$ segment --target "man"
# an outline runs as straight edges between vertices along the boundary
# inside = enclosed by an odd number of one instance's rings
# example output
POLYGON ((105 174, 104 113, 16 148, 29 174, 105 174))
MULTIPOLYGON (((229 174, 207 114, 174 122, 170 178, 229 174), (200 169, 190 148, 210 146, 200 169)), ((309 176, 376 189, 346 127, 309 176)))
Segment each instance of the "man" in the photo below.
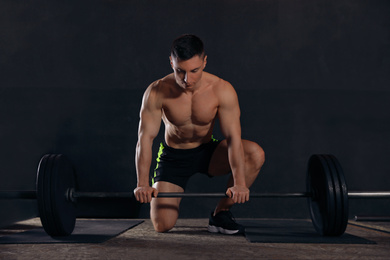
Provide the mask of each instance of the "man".
POLYGON ((212 176, 219 176, 231 173, 226 193, 228 197, 220 200, 210 217, 208 231, 213 232, 218 232, 226 234, 240 234, 244 232, 243 227, 235 222, 229 210, 236 203, 243 203, 249 200, 249 188, 256 178, 264 161, 264 153, 261 147, 253 142, 241 139, 240 110, 237 95, 231 84, 211 74, 204 71, 207 61, 202 41, 196 35, 183 35, 175 40, 172 45, 170 61, 173 72, 165 77, 152 83, 144 93, 140 114, 138 141, 136 151, 137 186, 134 191, 135 197, 140 203, 151 203, 151 220, 157 232, 167 232, 175 225, 179 212, 180 198, 152 198, 157 196, 158 192, 184 192, 188 179, 197 172, 202 172, 212 176), (151 188, 149 182, 149 174, 152 157, 152 144, 160 129, 161 119, 165 126, 165 140, 161 143, 151 188), (212 132, 217 116, 220 123, 220 129, 226 140, 220 141, 213 138, 212 132))

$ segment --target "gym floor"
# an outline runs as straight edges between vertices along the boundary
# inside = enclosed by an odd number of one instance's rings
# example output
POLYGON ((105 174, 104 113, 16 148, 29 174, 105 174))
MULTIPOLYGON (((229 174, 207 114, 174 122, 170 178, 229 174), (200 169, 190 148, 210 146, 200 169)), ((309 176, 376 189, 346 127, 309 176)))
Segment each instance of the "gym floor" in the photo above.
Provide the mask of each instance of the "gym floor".
MULTIPOLYGON (((389 259, 390 253, 390 223, 370 223, 366 222, 360 223, 353 222, 348 225, 346 232, 375 242, 375 244, 312 244, 276 243, 251 243, 243 236, 230 236, 208 233, 207 229, 208 219, 179 219, 175 228, 167 233, 155 233, 149 219, 139 225, 103 243, 92 244, 0 244, 0 259, 139 259, 245 259, 382 259, 389 259)), ((0 230, 0 236, 9 235, 42 226, 38 217, 17 223, 11 227, 0 230)))

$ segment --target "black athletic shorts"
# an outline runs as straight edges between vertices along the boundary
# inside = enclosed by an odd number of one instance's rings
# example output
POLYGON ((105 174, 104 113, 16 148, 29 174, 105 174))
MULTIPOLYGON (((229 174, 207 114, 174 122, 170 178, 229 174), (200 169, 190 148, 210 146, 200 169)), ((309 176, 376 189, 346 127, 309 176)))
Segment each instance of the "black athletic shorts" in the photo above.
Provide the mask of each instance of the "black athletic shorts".
POLYGON ((213 153, 218 145, 221 141, 212 138, 210 142, 202 144, 196 148, 188 149, 177 149, 167 146, 165 141, 161 143, 156 161, 157 163, 152 180, 152 184, 159 181, 166 181, 177 185, 185 189, 187 183, 190 177, 196 173, 204 173, 211 177, 208 173, 209 164, 213 153))

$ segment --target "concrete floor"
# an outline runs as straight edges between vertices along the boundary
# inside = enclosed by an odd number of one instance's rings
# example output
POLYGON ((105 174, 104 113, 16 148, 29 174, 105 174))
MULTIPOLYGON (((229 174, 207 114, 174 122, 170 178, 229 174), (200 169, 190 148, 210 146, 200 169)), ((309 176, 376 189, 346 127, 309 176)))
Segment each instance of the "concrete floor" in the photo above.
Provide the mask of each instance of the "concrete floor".
MULTIPOLYGON (((383 223, 361 223, 365 226, 348 225, 347 233, 377 242, 374 244, 295 244, 249 243, 244 236, 230 236, 207 233, 208 219, 179 219, 176 226, 171 232, 161 234, 154 231, 150 220, 145 220, 145 222, 129 230, 118 236, 100 244, 0 244, 0 259, 107 259, 203 259, 315 259, 390 259, 390 241, 389 224, 383 223), (370 228, 382 227, 385 231, 378 231, 370 228)), ((17 226, 28 229, 40 226, 40 220, 36 218, 30 220, 19 222, 17 226)), ((0 230, 0 236, 8 235, 23 231, 13 228, 0 230)))

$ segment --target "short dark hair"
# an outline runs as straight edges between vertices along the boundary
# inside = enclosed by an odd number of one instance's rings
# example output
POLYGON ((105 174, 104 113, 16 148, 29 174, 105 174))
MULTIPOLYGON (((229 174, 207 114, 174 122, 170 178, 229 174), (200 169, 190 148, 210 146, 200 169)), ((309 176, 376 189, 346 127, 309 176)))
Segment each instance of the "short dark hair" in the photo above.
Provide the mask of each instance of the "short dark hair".
POLYGON ((185 34, 175 39, 172 44, 171 51, 171 56, 180 60, 188 60, 195 56, 196 55, 200 56, 204 55, 205 51, 204 50, 204 45, 201 39, 198 37, 194 35, 189 34, 185 34))

